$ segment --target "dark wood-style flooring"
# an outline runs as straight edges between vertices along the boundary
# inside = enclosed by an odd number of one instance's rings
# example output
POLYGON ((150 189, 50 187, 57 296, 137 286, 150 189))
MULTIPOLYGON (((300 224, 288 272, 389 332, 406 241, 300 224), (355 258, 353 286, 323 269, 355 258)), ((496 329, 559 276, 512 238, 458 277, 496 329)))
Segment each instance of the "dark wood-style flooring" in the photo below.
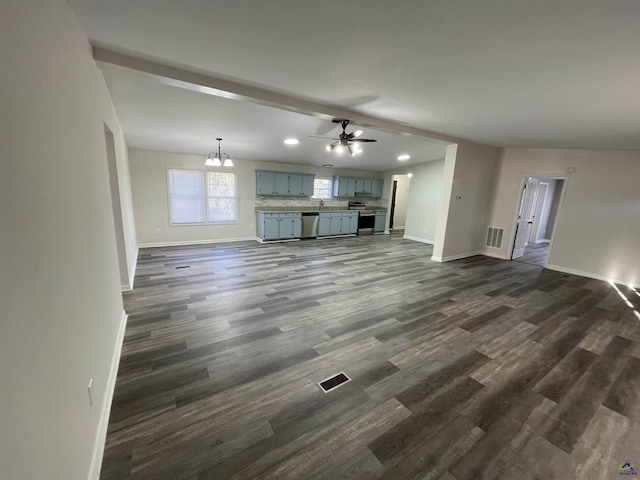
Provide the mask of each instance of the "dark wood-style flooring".
POLYGON ((456 480, 481 479, 619 479, 619 465, 627 461, 640 463, 640 313, 640 294, 629 288, 543 269, 537 266, 479 256, 442 264, 430 261, 431 247, 392 234, 278 244, 240 243, 141 250, 134 290, 124 295, 129 316, 103 462, 101 479, 423 479, 456 480), (326 394, 315 383, 343 371, 353 380, 326 394))
POLYGON ((524 255, 515 261, 527 263, 540 266, 545 266, 548 256, 549 256, 550 244, 545 242, 539 243, 529 243, 525 248, 524 255))

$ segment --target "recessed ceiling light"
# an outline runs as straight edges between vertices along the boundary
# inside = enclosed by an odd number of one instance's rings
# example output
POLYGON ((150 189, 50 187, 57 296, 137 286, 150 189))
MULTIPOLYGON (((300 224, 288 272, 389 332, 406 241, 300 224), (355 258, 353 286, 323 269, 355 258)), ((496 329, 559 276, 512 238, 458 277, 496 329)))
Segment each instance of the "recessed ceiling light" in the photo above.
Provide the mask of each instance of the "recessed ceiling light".
POLYGON ((332 164, 323 164, 322 167, 327 168, 333 168, 334 165, 332 164))
POLYGON ((288 138, 284 140, 284 143, 288 145, 295 145, 299 144, 299 139, 295 138, 288 138))
POLYGON ((403 154, 399 156, 396 158, 400 161, 404 161, 407 160, 411 158, 408 154, 403 154))

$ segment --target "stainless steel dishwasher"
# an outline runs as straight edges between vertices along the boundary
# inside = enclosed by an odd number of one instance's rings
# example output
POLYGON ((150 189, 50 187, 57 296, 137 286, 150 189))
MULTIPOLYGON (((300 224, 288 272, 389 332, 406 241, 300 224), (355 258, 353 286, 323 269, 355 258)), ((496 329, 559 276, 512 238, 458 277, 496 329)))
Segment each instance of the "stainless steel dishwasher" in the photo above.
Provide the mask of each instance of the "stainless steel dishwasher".
POLYGON ((319 212, 302 212, 302 231, 301 238, 314 238, 318 236, 319 212))

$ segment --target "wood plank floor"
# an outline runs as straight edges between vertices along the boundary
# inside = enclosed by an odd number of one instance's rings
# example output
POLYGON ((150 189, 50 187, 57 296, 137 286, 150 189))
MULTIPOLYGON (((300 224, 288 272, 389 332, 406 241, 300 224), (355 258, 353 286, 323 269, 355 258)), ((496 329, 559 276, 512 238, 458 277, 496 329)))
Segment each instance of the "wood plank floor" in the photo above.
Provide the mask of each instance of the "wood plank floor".
POLYGON ((544 242, 540 243, 529 243, 525 248, 524 256, 516 260, 517 261, 541 266, 545 266, 549 254, 550 244, 544 242))
POLYGON ((547 270, 536 266, 479 256, 443 264, 430 261, 431 246, 388 235, 270 244, 252 242, 141 250, 134 290, 124 295, 129 318, 109 426, 101 479, 339 479, 588 479, 619 478, 619 464, 628 461, 640 463, 640 294, 629 288, 547 270), (315 383, 343 371, 353 380, 325 394, 315 383))

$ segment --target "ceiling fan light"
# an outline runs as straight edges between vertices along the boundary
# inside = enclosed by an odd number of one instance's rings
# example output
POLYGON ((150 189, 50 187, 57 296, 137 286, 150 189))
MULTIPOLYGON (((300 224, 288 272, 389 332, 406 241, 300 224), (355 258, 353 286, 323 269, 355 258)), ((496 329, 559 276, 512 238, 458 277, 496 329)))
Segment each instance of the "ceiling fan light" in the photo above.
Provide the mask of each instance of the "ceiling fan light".
POLYGON ((288 145, 296 145, 300 143, 299 139, 295 138, 288 138, 284 140, 284 143, 288 145))
POLYGON ((341 145, 337 145, 335 148, 335 149, 338 154, 342 154, 344 151, 344 147, 341 145))
POLYGON ((355 139, 364 133, 363 130, 359 129, 355 131, 354 130, 353 134, 352 134, 355 139))
POLYGON ((333 150, 333 145, 327 145, 326 148, 327 151, 330 152, 333 150))

